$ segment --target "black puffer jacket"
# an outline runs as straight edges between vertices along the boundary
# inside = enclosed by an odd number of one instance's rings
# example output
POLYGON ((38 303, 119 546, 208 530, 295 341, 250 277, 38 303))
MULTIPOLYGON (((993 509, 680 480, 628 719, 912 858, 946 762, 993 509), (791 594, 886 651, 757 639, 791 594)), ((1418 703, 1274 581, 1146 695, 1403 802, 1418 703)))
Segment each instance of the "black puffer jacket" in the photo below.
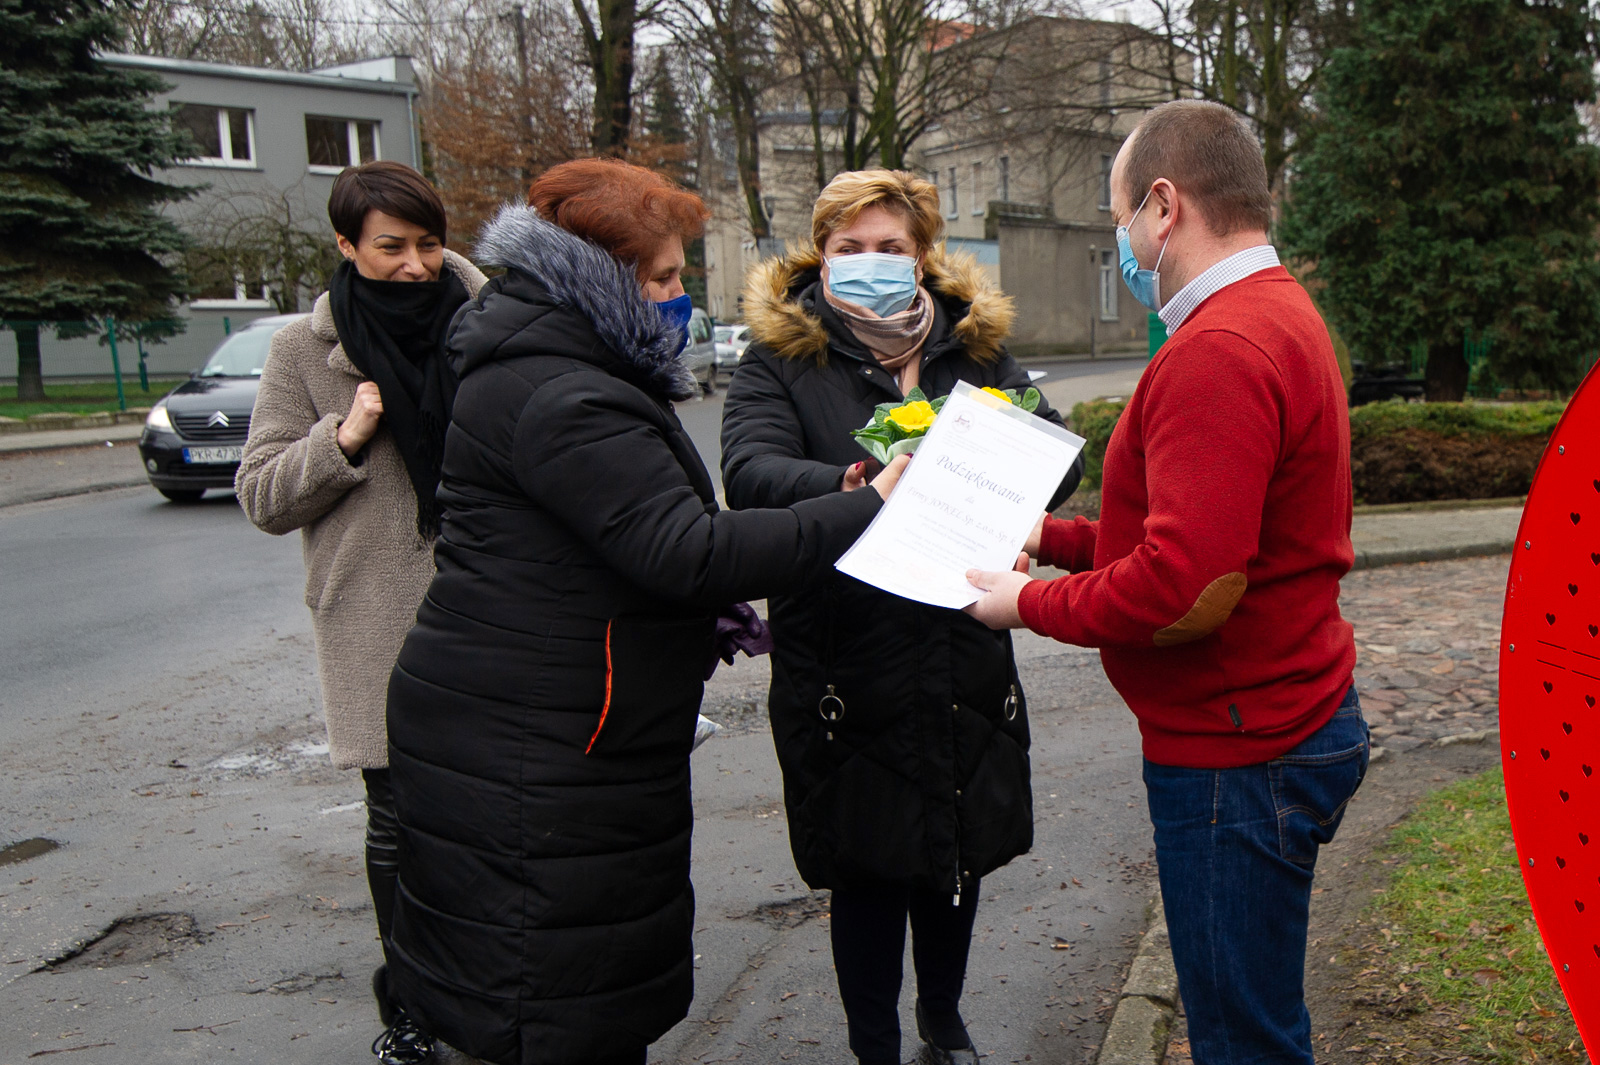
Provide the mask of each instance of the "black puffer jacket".
POLYGON ((436 551, 437 573, 399 656, 389 689, 390 766, 401 831, 399 884, 390 977, 400 1003, 436 1036, 471 1055, 506 1065, 562 1065, 640 1050, 685 1016, 692 996, 689 753, 719 606, 788 590, 817 577, 865 529, 881 503, 871 490, 766 511, 718 512, 710 478, 669 404, 696 387, 677 360, 677 337, 642 298, 633 275, 605 254, 519 208, 506 208, 484 233, 480 261, 511 267, 458 315, 449 345, 462 373, 439 494, 447 514, 436 551))
MULTIPOLYGON (((963 613, 909 602, 832 571, 800 593, 772 598, 769 611, 776 644, 769 707, 784 783, 791 844, 799 872, 813 888, 894 884, 952 893, 1029 849, 1033 837, 1026 707, 1007 632, 993 632, 963 613), (831 725, 819 711, 830 693, 843 707, 831 725)), ((745 289, 745 313, 754 338, 728 387, 722 437, 724 486, 729 507, 771 507, 836 495, 846 468, 867 456, 848 433, 870 421, 875 404, 902 398, 892 375, 879 367, 820 297, 816 256, 805 254, 757 267, 745 289)), ((948 394, 956 382, 1026 390, 1028 374, 1000 347, 1012 319, 1010 301, 991 286, 971 258, 945 255, 941 247, 927 259, 925 284, 936 299, 936 318, 921 373, 921 387, 930 398, 948 394)), ((1076 486, 1082 468, 1073 468, 1051 505, 1058 505, 1076 486)), ((1042 402, 1037 413, 1059 423, 1061 417, 1042 402)))

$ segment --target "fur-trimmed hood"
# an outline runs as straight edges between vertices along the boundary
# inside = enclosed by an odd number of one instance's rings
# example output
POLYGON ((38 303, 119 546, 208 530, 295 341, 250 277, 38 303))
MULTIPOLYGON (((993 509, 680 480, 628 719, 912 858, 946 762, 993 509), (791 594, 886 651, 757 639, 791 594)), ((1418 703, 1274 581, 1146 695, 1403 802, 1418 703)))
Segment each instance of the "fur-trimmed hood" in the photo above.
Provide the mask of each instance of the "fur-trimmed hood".
MULTIPOLYGON (((753 338, 783 358, 825 361, 830 341, 828 331, 819 317, 801 302, 801 293, 820 279, 821 258, 815 249, 809 248, 761 263, 750 272, 745 285, 743 313, 753 338)), ((951 315, 954 336, 963 343, 969 357, 982 364, 997 360, 1016 316, 1012 299, 996 288, 971 254, 948 251, 942 242, 930 251, 924 263, 923 284, 951 315)))
MULTIPOLYGON (((484 226, 473 252, 478 262, 519 272, 535 280, 556 304, 579 315, 620 364, 623 375, 639 386, 675 399, 687 399, 699 391, 691 372, 681 361, 682 336, 643 295, 634 271, 599 247, 540 218, 532 208, 508 203, 484 226)), ((457 335, 474 315, 509 316, 501 279, 490 283, 478 305, 463 312, 454 326, 457 335)), ((462 372, 505 355, 526 353, 511 344, 517 330, 495 329, 504 338, 490 350, 466 351, 462 372)), ((460 350, 453 335, 451 347, 460 350)))

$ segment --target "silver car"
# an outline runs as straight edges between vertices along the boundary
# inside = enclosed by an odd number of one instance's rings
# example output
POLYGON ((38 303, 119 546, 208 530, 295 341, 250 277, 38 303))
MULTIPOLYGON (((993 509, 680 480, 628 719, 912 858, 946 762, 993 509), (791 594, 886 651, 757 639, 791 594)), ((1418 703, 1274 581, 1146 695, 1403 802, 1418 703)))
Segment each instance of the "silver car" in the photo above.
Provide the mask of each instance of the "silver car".
POLYGON ((703 392, 708 395, 715 393, 717 368, 716 364, 713 321, 707 312, 694 307, 689 324, 689 340, 681 359, 701 385, 703 392))
POLYGON ((737 366, 751 340, 750 330, 748 325, 732 324, 716 326, 714 332, 716 355, 715 359, 717 368, 720 372, 731 373, 737 366))

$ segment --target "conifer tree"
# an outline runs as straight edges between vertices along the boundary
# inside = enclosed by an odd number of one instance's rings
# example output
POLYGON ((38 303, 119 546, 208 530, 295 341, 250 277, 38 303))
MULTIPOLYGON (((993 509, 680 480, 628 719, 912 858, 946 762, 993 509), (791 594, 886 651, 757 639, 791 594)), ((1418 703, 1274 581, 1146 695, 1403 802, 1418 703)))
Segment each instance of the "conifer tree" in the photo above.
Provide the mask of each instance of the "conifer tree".
POLYGON ((1461 399, 1469 383, 1463 340, 1490 340, 1489 366, 1500 385, 1570 389, 1600 347, 1600 149, 1587 142, 1576 106, 1595 99, 1593 21, 1587 0, 1365 0, 1353 44, 1332 54, 1317 98, 1321 116, 1299 157, 1279 238, 1287 251, 1314 264, 1314 276, 1326 285, 1324 301, 1357 357, 1376 364, 1403 362, 1414 349, 1425 348, 1428 399, 1461 399))
POLYGON ((170 317, 174 301, 184 296, 183 276, 170 265, 186 243, 175 223, 159 214, 159 207, 187 196, 190 192, 155 180, 154 171, 192 153, 186 137, 172 129, 167 113, 149 108, 150 97, 164 87, 158 77, 99 63, 95 53, 116 51, 120 37, 114 0, 0 0, 0 320, 17 335, 19 398, 43 398, 39 346, 41 328, 81 333, 105 315, 132 320, 170 317))

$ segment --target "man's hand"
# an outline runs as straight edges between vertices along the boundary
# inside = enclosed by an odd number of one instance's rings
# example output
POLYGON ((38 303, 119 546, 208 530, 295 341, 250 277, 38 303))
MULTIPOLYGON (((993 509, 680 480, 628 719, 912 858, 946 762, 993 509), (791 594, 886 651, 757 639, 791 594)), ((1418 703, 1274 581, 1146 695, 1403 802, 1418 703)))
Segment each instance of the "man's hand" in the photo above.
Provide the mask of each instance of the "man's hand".
POLYGON ((1015 570, 1004 572, 970 570, 966 575, 967 582, 986 593, 977 601, 963 610, 992 629, 1012 629, 1024 627, 1018 608, 1018 601, 1022 588, 1034 579, 1028 572, 1029 556, 1024 553, 1019 555, 1015 570))
POLYGON ((363 381, 358 385, 350 412, 341 424, 337 434, 337 444, 347 457, 353 457, 375 435, 383 413, 382 401, 378 387, 373 381, 363 381))
POLYGON ((1048 514, 1042 513, 1025 543, 1024 551, 1030 558, 1037 558, 1040 552, 1043 528, 1048 514))
POLYGON ((896 457, 874 477, 870 483, 870 487, 878 492, 886 502, 911 460, 911 455, 902 455, 896 457))

